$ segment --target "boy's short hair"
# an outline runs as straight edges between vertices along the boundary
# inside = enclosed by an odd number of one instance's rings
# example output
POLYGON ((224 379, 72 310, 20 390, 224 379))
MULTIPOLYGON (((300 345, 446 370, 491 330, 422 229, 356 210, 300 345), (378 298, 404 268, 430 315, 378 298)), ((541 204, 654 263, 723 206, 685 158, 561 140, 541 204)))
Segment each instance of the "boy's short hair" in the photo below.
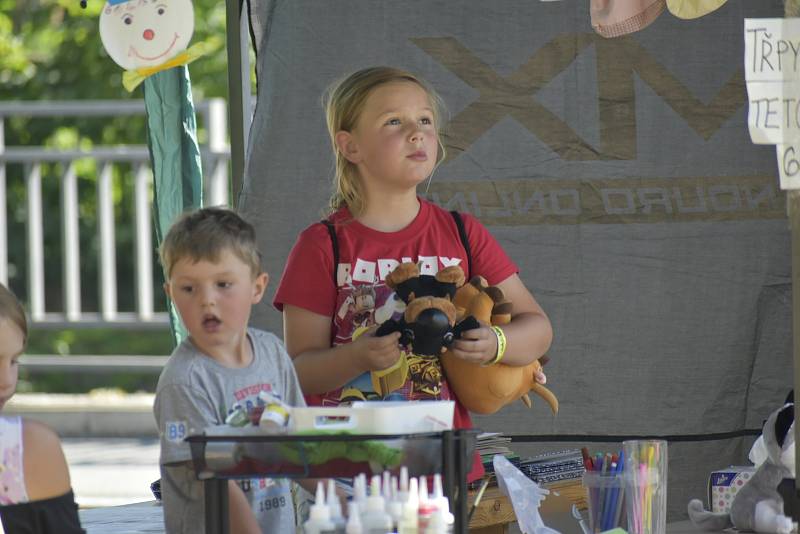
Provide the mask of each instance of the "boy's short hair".
POLYGON ((172 225, 164 239, 159 251, 162 265, 168 279, 175 264, 182 259, 189 258, 194 262, 205 260, 215 262, 224 249, 230 250, 241 260, 250 267, 252 275, 256 276, 261 273, 261 255, 257 247, 254 227, 230 209, 218 207, 208 207, 185 213, 172 225))

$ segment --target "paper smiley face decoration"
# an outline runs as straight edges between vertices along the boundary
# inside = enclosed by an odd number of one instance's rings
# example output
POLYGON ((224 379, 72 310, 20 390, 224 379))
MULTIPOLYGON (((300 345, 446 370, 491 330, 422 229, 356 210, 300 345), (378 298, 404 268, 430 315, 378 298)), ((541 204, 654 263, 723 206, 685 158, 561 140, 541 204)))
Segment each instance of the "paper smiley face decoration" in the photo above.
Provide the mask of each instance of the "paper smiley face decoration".
POLYGON ((193 33, 194 23, 193 6, 191 0, 108 0, 102 11, 99 24, 101 40, 109 56, 119 65, 127 70, 160 65, 186 49, 193 33))

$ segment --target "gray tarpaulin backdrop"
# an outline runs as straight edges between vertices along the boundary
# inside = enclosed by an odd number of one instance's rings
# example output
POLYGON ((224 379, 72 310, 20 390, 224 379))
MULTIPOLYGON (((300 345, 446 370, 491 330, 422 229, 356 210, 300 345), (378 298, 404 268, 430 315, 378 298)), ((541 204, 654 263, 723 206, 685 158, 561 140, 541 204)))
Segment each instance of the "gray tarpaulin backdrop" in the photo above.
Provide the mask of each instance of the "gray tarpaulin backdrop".
MULTIPOLYGON (((530 411, 519 404, 475 421, 482 429, 518 433, 706 433, 756 427, 784 398, 791 384, 791 319, 790 246, 784 194, 779 190, 774 146, 753 146, 746 131, 746 94, 743 77, 743 17, 782 17, 782 2, 731 0, 717 12, 694 21, 681 21, 665 11, 650 27, 629 37, 606 40, 592 33, 587 0, 469 2, 250 0, 250 7, 258 61, 258 96, 239 208, 257 227, 273 291, 297 233, 319 217, 329 195, 332 160, 319 97, 331 81, 352 70, 379 63, 405 67, 423 76, 441 93, 450 110, 449 159, 436 172, 427 195, 444 206, 473 213, 483 221, 520 266, 522 278, 550 316, 556 333, 547 368, 550 386, 562 403, 556 419, 539 400, 530 411)), ((750 438, 695 444, 673 444, 670 449, 670 518, 682 516, 690 496, 703 497, 710 470, 746 461, 750 438)), ((281 317, 270 305, 272 291, 255 312, 253 323, 281 333, 281 317)), ((517 446, 523 455, 542 448, 517 446)))

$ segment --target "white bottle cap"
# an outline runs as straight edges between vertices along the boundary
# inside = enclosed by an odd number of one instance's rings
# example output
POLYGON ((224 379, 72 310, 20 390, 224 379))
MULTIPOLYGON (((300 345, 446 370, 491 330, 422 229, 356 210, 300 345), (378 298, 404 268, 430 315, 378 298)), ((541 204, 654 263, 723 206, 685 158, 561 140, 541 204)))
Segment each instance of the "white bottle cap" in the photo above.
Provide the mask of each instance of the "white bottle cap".
POLYGON ((309 520, 318 521, 330 521, 330 512, 326 504, 324 490, 322 481, 318 481, 316 492, 315 500, 314 504, 311 505, 309 515, 309 520))
POLYGON ((408 498, 402 504, 402 513, 399 525, 398 530, 402 532, 417 532, 418 526, 418 510, 419 506, 418 499, 418 481, 415 477, 410 480, 410 485, 408 493, 408 498))
POLYGON ((419 489, 418 493, 419 499, 419 505, 426 504, 429 499, 427 481, 425 476, 419 476, 419 489))
POLYGON ((320 480, 317 485, 316 496, 315 502, 311 505, 309 513, 309 519, 303 525, 305 534, 316 534, 329 531, 334 530, 335 526, 333 522, 330 518, 329 510, 325 502, 325 498, 323 486, 320 480))
POLYGON ((354 481, 354 499, 359 505, 363 505, 366 501, 366 487, 365 476, 363 473, 358 475, 354 481))
POLYGON ((334 479, 328 479, 327 486, 327 506, 328 506, 331 519, 335 522, 339 521, 343 522, 343 518, 341 502, 336 492, 335 483, 334 479))
POLYGON ((374 475, 371 481, 370 495, 366 498, 366 513, 371 513, 378 512, 385 513, 386 509, 385 502, 380 490, 381 479, 379 475, 374 475))
POLYGON ((401 466, 400 475, 400 491, 409 492, 409 481, 408 468, 405 466, 401 466))
POLYGON ((390 487, 391 479, 391 473, 387 470, 383 472, 382 479, 382 492, 384 499, 388 502, 391 498, 391 485, 390 487))
POLYGON ((445 524, 454 524, 454 517, 452 513, 450 513, 450 506, 449 499, 445 496, 443 492, 441 475, 437 473, 438 474, 434 474, 434 489, 433 500, 440 511, 441 511, 443 520, 445 524))
POLYGON ((345 534, 362 534, 363 530, 362 524, 360 518, 358 502, 350 501, 348 504, 348 518, 345 530, 345 534))
POLYGON ((385 497, 387 500, 387 510, 395 524, 399 522, 402 516, 403 501, 400 499, 398 487, 398 481, 397 477, 392 476, 390 482, 390 491, 389 496, 385 497))

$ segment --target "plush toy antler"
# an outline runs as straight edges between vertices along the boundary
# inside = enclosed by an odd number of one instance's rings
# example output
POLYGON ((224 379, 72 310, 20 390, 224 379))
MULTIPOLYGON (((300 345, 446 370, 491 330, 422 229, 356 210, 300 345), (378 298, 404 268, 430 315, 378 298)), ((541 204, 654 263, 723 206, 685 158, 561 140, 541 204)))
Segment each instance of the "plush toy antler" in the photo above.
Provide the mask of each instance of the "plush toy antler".
MULTIPOLYGON (((546 355, 525 366, 511 366, 500 363, 488 367, 468 362, 453 355, 448 351, 441 356, 443 366, 448 382, 462 404, 471 412, 482 414, 490 414, 520 398, 529 408, 532 404, 527 392, 532 391, 544 399, 549 405, 555 415, 558 411, 558 400, 549 389, 535 381, 535 377, 547 360, 546 355)), ((501 290, 495 286, 487 287, 487 281, 481 277, 474 277, 470 282, 459 287, 453 299, 462 331, 479 326, 477 321, 484 324, 501 325, 509 323, 511 319, 511 303, 506 300, 501 290), (478 320, 468 326, 469 316, 478 320)))

